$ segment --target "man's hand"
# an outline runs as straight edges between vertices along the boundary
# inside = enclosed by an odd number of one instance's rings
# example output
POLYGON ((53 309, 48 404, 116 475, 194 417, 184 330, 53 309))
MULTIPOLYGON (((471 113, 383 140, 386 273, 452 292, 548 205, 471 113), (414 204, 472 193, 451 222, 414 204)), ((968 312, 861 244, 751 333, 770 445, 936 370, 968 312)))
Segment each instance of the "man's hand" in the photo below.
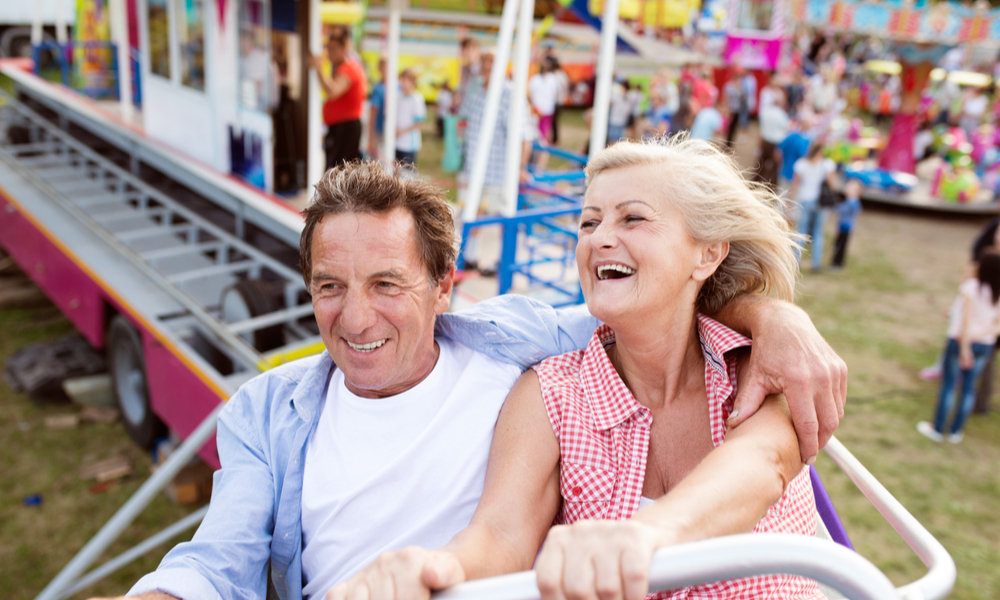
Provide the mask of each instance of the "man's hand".
POLYGON ((161 592, 149 592, 136 596, 131 596, 127 597, 123 596, 114 598, 92 598, 89 600, 182 600, 174 596, 161 592))
POLYGON ((729 426, 736 427, 756 411, 768 394, 784 394, 788 403, 797 435, 803 462, 813 464, 820 448, 824 447, 843 418, 846 401, 847 366, 820 335, 805 312, 791 304, 771 301, 767 305, 767 310, 757 312, 752 330, 753 346, 744 382, 739 386, 733 412, 729 420, 729 426))
POLYGON ((325 600, 429 600, 431 591, 443 589, 465 581, 465 572, 455 555, 447 552, 427 550, 412 546, 396 551, 384 553, 370 565, 347 581, 337 585, 327 593, 325 600))

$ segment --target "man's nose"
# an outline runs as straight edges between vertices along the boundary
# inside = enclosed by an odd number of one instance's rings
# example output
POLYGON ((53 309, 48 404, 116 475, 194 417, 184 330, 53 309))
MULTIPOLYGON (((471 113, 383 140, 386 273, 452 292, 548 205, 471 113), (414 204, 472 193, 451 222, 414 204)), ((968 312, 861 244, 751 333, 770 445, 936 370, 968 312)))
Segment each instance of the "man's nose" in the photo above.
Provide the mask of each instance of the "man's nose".
POLYGON ((375 324, 375 312, 370 297, 361 290, 352 290, 347 292, 340 319, 342 328, 348 333, 359 334, 375 324))

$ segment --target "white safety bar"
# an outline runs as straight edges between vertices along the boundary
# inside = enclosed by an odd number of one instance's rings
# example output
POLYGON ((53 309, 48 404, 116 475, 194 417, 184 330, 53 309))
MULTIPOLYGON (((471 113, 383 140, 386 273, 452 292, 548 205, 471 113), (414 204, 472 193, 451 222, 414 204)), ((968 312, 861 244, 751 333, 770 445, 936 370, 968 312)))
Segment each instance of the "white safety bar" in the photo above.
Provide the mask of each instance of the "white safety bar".
MULTIPOLYGON (((929 568, 929 572, 919 580, 896 589, 882 572, 861 555, 833 542, 789 534, 748 534, 718 538, 664 548, 655 553, 650 572, 650 590, 663 590, 755 575, 774 574, 790 574, 808 577, 837 590, 852 599, 940 600, 950 593, 956 578, 956 565, 946 550, 863 466, 838 440, 832 437, 825 449, 827 453, 929 568)), ((435 600, 537 600, 540 596, 533 572, 529 571, 460 584, 435 595, 435 600)))

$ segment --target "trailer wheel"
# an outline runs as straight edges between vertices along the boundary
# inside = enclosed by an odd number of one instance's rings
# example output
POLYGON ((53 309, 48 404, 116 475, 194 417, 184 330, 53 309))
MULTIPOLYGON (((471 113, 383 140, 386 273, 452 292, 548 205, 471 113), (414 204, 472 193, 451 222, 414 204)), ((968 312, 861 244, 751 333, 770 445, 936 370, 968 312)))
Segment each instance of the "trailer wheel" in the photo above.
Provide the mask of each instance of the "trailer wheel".
POLYGON ((112 378, 114 394, 126 430, 135 443, 146 450, 152 448, 155 442, 166 435, 168 429, 152 410, 150 404, 144 356, 139 332, 121 315, 112 318, 107 337, 107 356, 112 378))
MULTIPOLYGON (((244 279, 225 289, 222 294, 220 301, 222 321, 226 323, 235 323, 276 311, 280 309, 273 291, 265 282, 254 279, 244 279)), ((281 324, 239 334, 259 352, 264 352, 284 345, 284 334, 281 324)))

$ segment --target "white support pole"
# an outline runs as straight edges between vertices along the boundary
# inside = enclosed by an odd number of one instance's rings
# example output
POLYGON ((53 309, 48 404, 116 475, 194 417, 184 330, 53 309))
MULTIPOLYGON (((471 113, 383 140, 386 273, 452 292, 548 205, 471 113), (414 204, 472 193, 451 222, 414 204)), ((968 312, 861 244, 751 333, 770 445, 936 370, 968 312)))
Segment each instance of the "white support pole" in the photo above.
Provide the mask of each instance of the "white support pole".
MULTIPOLYGON (((509 60, 519 0, 509 0, 504 3, 494 59, 490 76, 482 122, 479 129, 480 134, 469 180, 465 206, 462 215, 463 222, 469 222, 477 218, 486 172, 503 87, 506 83, 506 71, 509 60)), ((511 133, 508 128, 508 135, 516 135, 511 133)), ((520 138, 520 131, 515 134, 520 138)))
POLYGON ((617 42, 617 29, 619 17, 619 0, 605 0, 604 12, 602 18, 602 24, 596 80, 596 87, 593 107, 589 154, 589 159, 593 159, 596 154, 606 146, 611 86, 613 81, 615 53, 617 42))
MULTIPOLYGON (((308 92, 307 139, 308 144, 307 159, 307 188, 319 182, 325 171, 326 160, 323 139, 321 84, 315 69, 309 69, 308 92)), ((323 51, 321 8, 321 0, 309 0, 309 43, 308 52, 313 55, 321 55, 323 51)))
POLYGON ((505 172, 503 193, 504 201, 504 216, 512 216, 516 213, 519 187, 519 179, 523 147, 523 135, 525 119, 529 116, 525 113, 528 75, 530 61, 534 8, 535 0, 520 0, 521 4, 517 27, 517 36, 515 40, 512 100, 508 122, 508 133, 506 141, 505 172))
POLYGON ((129 123, 133 122, 133 115, 130 49, 127 28, 127 7, 124 0, 110 0, 109 6, 112 40, 115 44, 118 67, 118 87, 121 115, 124 120, 129 123))
MULTIPOLYGON (((55 14, 55 29, 57 42, 61 45, 66 44, 68 40, 67 26, 66 23, 65 2, 56 1, 57 4, 55 14)), ((37 4, 42 0, 35 0, 37 4)))
POLYGON ((383 125, 384 140, 383 145, 384 153, 383 162, 387 165, 392 165, 395 159, 399 90, 398 85, 401 26, 401 16, 404 0, 390 0, 389 9, 388 44, 386 62, 386 75, 383 113, 384 120, 383 125))
POLYGON ((43 40, 43 2, 46 0, 35 0, 34 7, 35 8, 31 30, 31 42, 33 46, 40 44, 43 40))
POLYGON ((90 565, 107 549, 149 504, 173 479, 215 432, 218 415, 225 405, 220 403, 152 475, 130 498, 101 529, 38 595, 34 600, 55 600, 63 598, 63 592, 73 586, 90 565))

